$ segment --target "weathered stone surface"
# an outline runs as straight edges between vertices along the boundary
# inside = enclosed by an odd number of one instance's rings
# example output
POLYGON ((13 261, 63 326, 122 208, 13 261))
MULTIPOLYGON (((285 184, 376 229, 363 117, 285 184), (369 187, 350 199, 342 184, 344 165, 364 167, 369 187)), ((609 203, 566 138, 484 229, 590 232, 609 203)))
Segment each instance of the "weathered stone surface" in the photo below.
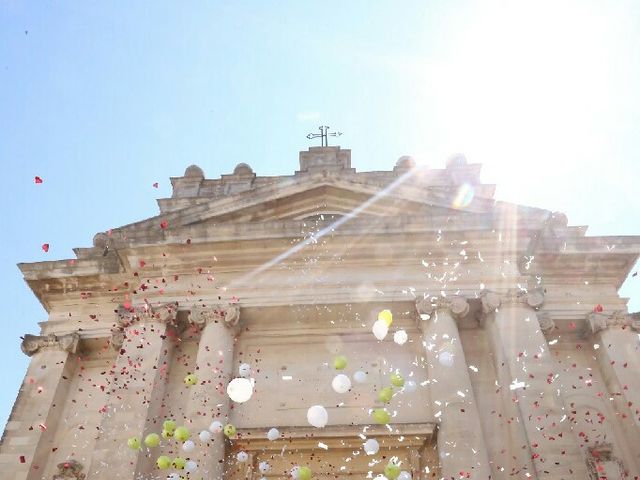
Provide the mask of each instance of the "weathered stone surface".
POLYGON ((172 178, 173 196, 159 200, 160 215, 94 236, 93 246, 75 249, 76 259, 20 265, 24 278, 50 314, 39 335, 25 335, 21 348, 32 359, 0 446, 0 473, 8 478, 35 480, 158 478, 157 455, 186 455, 176 441, 166 440, 154 451, 128 449, 126 439, 160 432, 165 417, 190 427, 193 439, 215 419, 236 425, 240 435, 227 443, 217 434, 193 453, 201 471, 188 477, 244 478, 262 461, 273 461, 279 476, 295 461, 310 461, 319 475, 345 475, 340 465, 361 476, 381 474, 384 463, 362 454, 362 439, 374 437, 417 478, 582 479, 604 471, 612 479, 640 475, 640 399, 638 337, 640 317, 629 314, 617 290, 640 253, 640 237, 586 237, 586 227, 572 227, 563 213, 495 201, 494 186, 480 183, 480 167, 455 154, 441 169, 419 166, 409 157, 401 157, 389 171, 357 172, 351 165, 351 151, 335 147, 314 147, 300 154, 300 168, 291 175, 265 178, 244 163, 217 179, 207 179, 199 166, 188 166, 183 176, 172 178), (416 392, 396 389, 388 407, 393 414, 389 429, 371 425, 370 409, 383 406, 375 400, 395 370, 416 384, 416 392), (331 388, 334 356, 348 356, 347 374, 367 371, 367 381, 340 395, 331 388), (241 363, 249 363, 255 391, 246 403, 230 402, 225 389, 241 363), (380 342, 370 332, 378 313, 389 308, 395 317, 388 336, 380 342), (330 415, 326 429, 311 432, 306 417, 308 407, 323 404, 330 415), (280 428, 281 438, 271 443, 263 437, 271 426, 280 428), (398 329, 406 330, 407 342, 400 346, 391 340, 398 329), (240 467, 234 456, 243 449, 250 461, 240 467), (184 378, 195 372, 196 384, 188 388, 184 378))

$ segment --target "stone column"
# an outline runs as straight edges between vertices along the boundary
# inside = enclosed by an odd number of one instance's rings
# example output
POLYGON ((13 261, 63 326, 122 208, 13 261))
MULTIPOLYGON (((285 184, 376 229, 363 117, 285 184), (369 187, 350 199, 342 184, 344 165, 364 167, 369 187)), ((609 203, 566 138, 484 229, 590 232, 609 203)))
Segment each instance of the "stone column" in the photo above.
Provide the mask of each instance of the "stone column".
POLYGON ((591 338, 591 342, 600 346, 595 352, 600 369, 618 414, 619 424, 625 436, 615 447, 620 450, 629 469, 636 475, 640 474, 640 449, 628 447, 640 445, 640 374, 640 321, 629 316, 620 314, 608 315, 600 313, 590 313, 587 317, 585 334, 591 338))
POLYGON ((136 453, 127 447, 127 438, 137 437, 142 441, 147 434, 161 430, 162 420, 159 416, 167 378, 167 368, 162 366, 169 365, 172 351, 177 305, 171 303, 153 307, 148 304, 127 309, 120 308, 116 321, 121 329, 114 333, 115 346, 119 352, 111 371, 111 384, 107 392, 109 400, 100 428, 88 477, 99 479, 136 480, 153 471, 154 458, 147 455, 144 449, 136 453))
POLYGON ((430 392, 433 411, 439 423, 437 441, 441 467, 441 477, 448 479, 461 477, 479 480, 485 480, 491 478, 491 470, 480 421, 478 409, 467 368, 467 364, 454 317, 463 317, 469 312, 469 305, 465 299, 457 297, 450 300, 437 298, 420 300, 417 304, 418 313, 422 315, 427 314, 429 318, 423 328, 423 343, 430 353, 436 353, 436 359, 433 354, 428 354, 429 362, 430 392))
POLYGON ((510 292, 502 297, 488 292, 483 298, 484 312, 494 315, 495 332, 502 347, 509 373, 510 384, 501 387, 513 389, 514 401, 517 402, 531 452, 537 479, 581 479, 588 478, 586 465, 569 423, 564 416, 568 415, 558 386, 554 385, 555 367, 535 309, 539 308, 545 299, 540 291, 526 292, 510 292))
MULTIPOLYGON (((201 329, 195 374, 198 378, 198 383, 191 388, 187 417, 192 421, 190 428, 197 441, 197 433, 208 428, 215 418, 224 424, 228 421, 229 411, 229 399, 226 393, 226 387, 233 373, 234 347, 234 340, 239 332, 240 324, 240 309, 238 305, 229 305, 225 307, 193 307, 189 315, 189 321, 201 329)), ((222 480, 224 476, 225 445, 223 434, 215 434, 206 448, 198 447, 191 456, 199 465, 196 478, 204 478, 208 480, 222 480)))
POLYGON ((43 336, 25 335, 21 347, 23 352, 32 358, 26 376, 7 424, 5 435, 0 446, 0 472, 10 478, 20 480, 34 480, 42 478, 61 412, 64 407, 69 381, 72 376, 75 365, 74 360, 79 338, 77 333, 63 335, 49 335, 43 336))

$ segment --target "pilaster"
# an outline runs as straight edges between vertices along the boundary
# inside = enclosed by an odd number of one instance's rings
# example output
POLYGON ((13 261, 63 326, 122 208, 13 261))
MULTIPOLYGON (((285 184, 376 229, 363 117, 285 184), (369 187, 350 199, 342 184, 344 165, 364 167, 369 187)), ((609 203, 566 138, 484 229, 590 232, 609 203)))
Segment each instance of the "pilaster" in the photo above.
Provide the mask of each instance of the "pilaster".
POLYGON ((567 412, 560 390, 553 382, 555 367, 549 352, 549 348, 536 312, 544 303, 544 295, 540 290, 522 291, 508 291, 501 295, 489 291, 483 297, 483 307, 485 314, 491 315, 495 326, 493 334, 497 336, 496 340, 501 346, 508 369, 510 382, 508 388, 513 392, 514 400, 518 405, 536 473, 538 479, 552 479, 587 478, 586 464, 569 425, 564 419, 567 412))
POLYGON ((19 480, 39 480, 51 448, 53 439, 68 391, 68 379, 72 377, 75 366, 74 357, 78 344, 79 336, 76 332, 65 335, 49 335, 43 336, 25 335, 21 345, 22 351, 32 358, 27 373, 7 425, 7 429, 0 448, 0 472, 8 478, 19 480))
MULTIPOLYGON (((189 322, 201 330, 195 372, 199 382, 191 388, 187 417, 192 421, 190 427, 194 433, 207 429, 214 418, 224 423, 228 420, 229 410, 229 399, 226 393, 226 387, 233 373, 234 341, 241 328, 240 307, 236 303, 224 306, 194 306, 189 313, 189 322)), ((195 478, 224 478, 224 459, 225 447, 223 434, 213 435, 206 448, 199 448, 194 451, 191 458, 198 463, 199 468, 195 478)))
POLYGON ((141 452, 135 452, 127 447, 127 439, 131 437, 143 438, 147 434, 158 430, 160 409, 167 379, 167 371, 172 353, 177 307, 175 303, 157 305, 121 306, 116 315, 116 323, 120 329, 113 333, 121 342, 118 355, 110 372, 112 381, 107 393, 109 400, 101 425, 88 477, 133 480, 151 471, 153 460, 141 452), (104 469, 108 464, 108 474, 104 469), (114 457, 120 461, 113 462, 114 457))
POLYGON ((439 297, 421 299, 415 304, 419 315, 429 317, 423 329, 423 343, 428 350, 430 387, 432 407, 439 424, 437 440, 441 467, 441 475, 445 478, 467 478, 481 480, 490 478, 491 470, 477 405, 467 368, 467 364, 455 319, 466 316, 469 312, 469 303, 461 297, 446 298, 439 297))
POLYGON ((625 466, 634 474, 640 476, 640 449, 628 447, 640 445, 640 325, 637 319, 620 312, 609 314, 594 312, 587 315, 584 336, 591 342, 600 346, 595 351, 596 358, 617 414, 618 424, 624 437, 610 445, 610 456, 623 458, 625 466))

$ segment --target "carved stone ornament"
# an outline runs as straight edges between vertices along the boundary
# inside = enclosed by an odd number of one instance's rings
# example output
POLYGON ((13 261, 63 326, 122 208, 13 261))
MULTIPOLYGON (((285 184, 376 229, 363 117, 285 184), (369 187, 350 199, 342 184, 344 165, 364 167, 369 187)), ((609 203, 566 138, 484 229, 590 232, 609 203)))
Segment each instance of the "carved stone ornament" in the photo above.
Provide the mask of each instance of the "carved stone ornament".
POLYGON ((32 335, 28 334, 24 335, 21 346, 22 352, 29 356, 33 355, 42 349, 47 348, 55 348, 72 353, 76 352, 80 336, 76 332, 70 334, 60 335, 51 334, 42 336, 32 335))
POLYGON ((498 294, 494 292, 485 292, 482 296, 483 312, 488 313, 493 312, 501 306, 510 305, 525 305, 536 310, 540 308, 544 302, 544 294, 539 290, 532 290, 528 291, 522 290, 510 290, 502 294, 498 294))
POLYGON ((612 443, 599 443, 589 449, 587 461, 589 474, 591 479, 596 480, 607 478, 612 479, 623 479, 628 478, 622 461, 614 455, 612 443))
POLYGON ((610 315, 596 312, 589 313, 586 318, 586 327, 584 332, 586 336, 594 334, 611 327, 616 327, 623 328, 627 327, 636 331, 640 331, 640 321, 632 315, 628 315, 618 311, 610 315))
POLYGON ((226 327, 233 328, 238 327, 240 320, 240 307, 236 304, 230 304, 225 307, 219 305, 206 307, 200 306, 194 306, 189 313, 188 319, 190 323, 199 327, 199 328, 203 328, 210 323, 221 319, 226 327))
POLYGON ((462 318, 468 314, 470 308, 467 300, 462 297, 456 296, 451 298, 443 297, 429 297, 420 299, 416 301, 416 308, 419 315, 428 315, 430 316, 438 310, 449 310, 454 318, 462 318))
POLYGON ((135 323, 144 322, 175 323, 178 306, 176 302, 173 302, 154 306, 150 304, 146 303, 142 305, 136 305, 127 308, 121 304, 117 310, 116 322, 120 327, 126 327, 135 323))
POLYGON ((72 479, 79 480, 85 480, 86 476, 82 471, 84 467, 82 464, 74 460, 70 460, 65 462, 57 464, 58 472, 54 474, 52 480, 68 480, 72 479))
POLYGON ((538 315, 539 322, 541 331, 546 335, 552 332, 555 328, 555 322, 550 316, 546 314, 538 315))
POLYGON ((124 332, 120 331, 113 331, 111 335, 110 342, 111 347, 116 350, 120 350, 121 349, 125 339, 125 335, 124 332))

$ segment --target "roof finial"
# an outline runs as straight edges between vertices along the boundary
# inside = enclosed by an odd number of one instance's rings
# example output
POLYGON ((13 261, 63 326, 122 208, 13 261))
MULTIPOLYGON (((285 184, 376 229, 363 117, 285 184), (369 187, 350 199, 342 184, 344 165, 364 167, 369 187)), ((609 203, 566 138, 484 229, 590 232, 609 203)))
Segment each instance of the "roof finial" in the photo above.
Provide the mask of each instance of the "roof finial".
POLYGON ((336 132, 328 133, 329 126, 320 126, 319 129, 321 133, 319 134, 309 133, 307 136, 308 139, 321 138, 321 147, 328 147, 328 136, 336 137, 342 135, 342 132, 336 132))

